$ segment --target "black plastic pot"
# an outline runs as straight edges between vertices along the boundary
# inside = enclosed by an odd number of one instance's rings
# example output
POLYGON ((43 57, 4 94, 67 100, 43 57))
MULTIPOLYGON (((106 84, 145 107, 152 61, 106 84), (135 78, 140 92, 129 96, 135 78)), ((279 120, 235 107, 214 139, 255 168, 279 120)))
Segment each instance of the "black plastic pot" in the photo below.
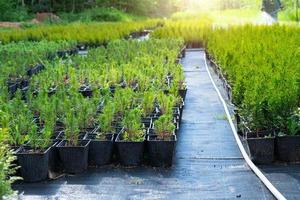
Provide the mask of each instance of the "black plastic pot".
POLYGON ((139 142, 127 142, 122 140, 123 132, 120 132, 117 137, 116 139, 116 143, 118 154, 120 161, 121 165, 128 166, 137 166, 141 164, 142 163, 144 151, 145 141, 139 142))
POLYGON ((57 89, 57 87, 51 87, 48 91, 48 96, 50 97, 56 93, 57 89))
POLYGON ((142 118, 142 122, 144 125, 146 129, 151 128, 152 128, 153 122, 152 123, 152 118, 150 117, 146 118, 142 118))
POLYGON ((247 141, 250 153, 250 156, 252 160, 255 164, 269 164, 273 162, 274 160, 275 138, 273 137, 271 138, 248 138, 247 141))
POLYGON ((179 122, 180 120, 180 108, 178 107, 174 107, 173 110, 173 116, 176 120, 177 121, 179 122))
POLYGON ((92 89, 89 87, 81 87, 79 90, 80 93, 85 97, 92 97, 93 93, 92 89))
MULTIPOLYGON (((61 141, 65 139, 65 132, 63 131, 55 130, 55 133, 57 133, 57 137, 54 139, 60 140, 61 141)), ((82 131, 84 132, 80 132, 78 136, 78 140, 83 140, 86 134, 86 132, 82 131)))
POLYGON ((49 170, 50 172, 59 173, 63 171, 63 167, 62 163, 60 159, 59 152, 58 148, 56 147, 59 142, 61 142, 57 140, 53 140, 53 146, 52 144, 51 149, 49 153, 49 170))
POLYGON ((79 49, 78 48, 74 48, 74 49, 69 50, 69 54, 72 55, 77 55, 79 53, 79 49))
POLYGON ((30 67, 27 71, 27 76, 32 77, 35 73, 35 69, 33 66, 31 69, 30 67))
POLYGON ((23 79, 21 83, 21 85, 20 89, 28 88, 29 84, 29 80, 25 79, 23 79))
POLYGON ((186 55, 186 47, 182 47, 184 48, 181 50, 182 57, 184 58, 186 55))
POLYGON ((277 137, 276 140, 276 149, 277 159, 281 161, 288 162, 299 162, 300 160, 300 136, 285 136, 281 137, 277 137))
POLYGON ((10 95, 16 94, 15 93, 17 90, 17 84, 16 83, 12 83, 8 85, 8 91, 10 95))
POLYGON ((75 174, 84 172, 87 168, 88 164, 88 154, 90 141, 88 140, 80 140, 78 146, 68 146, 67 140, 62 140, 57 146, 57 147, 59 151, 59 155, 66 173, 75 174))
POLYGON ((155 135, 149 135, 147 139, 147 146, 150 163, 152 166, 159 167, 168 167, 172 166, 173 158, 174 153, 177 139, 175 134, 173 135, 171 139, 168 141, 157 140, 157 136, 155 135))
POLYGON ((22 177, 25 182, 37 182, 45 180, 48 178, 48 168, 50 148, 49 148, 44 151, 40 153, 38 153, 30 152, 31 148, 27 146, 23 146, 17 153, 16 152, 18 165, 20 166, 20 172, 22 177))
POLYGON ((57 57, 60 58, 64 59, 67 58, 68 54, 67 51, 57 51, 57 57))
POLYGON ((181 89, 178 91, 180 96, 183 100, 184 102, 186 97, 187 91, 187 89, 181 89))
POLYGON ((100 166, 110 164, 112 157, 113 153, 114 135, 112 134, 107 134, 105 140, 98 140, 94 138, 96 138, 96 134, 87 134, 85 138, 86 139, 91 141, 89 146, 88 161, 89 166, 100 166))
POLYGON ((114 94, 116 90, 116 86, 110 86, 109 89, 111 94, 114 95, 114 94))

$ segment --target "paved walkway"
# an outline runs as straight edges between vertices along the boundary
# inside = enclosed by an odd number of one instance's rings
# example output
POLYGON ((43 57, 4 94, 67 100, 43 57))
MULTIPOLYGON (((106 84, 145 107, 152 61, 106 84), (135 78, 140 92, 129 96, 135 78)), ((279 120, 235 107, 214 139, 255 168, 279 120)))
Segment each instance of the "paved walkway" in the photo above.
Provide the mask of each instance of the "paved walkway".
POLYGON ((203 51, 187 51, 186 57, 182 62, 186 73, 187 83, 189 88, 186 99, 186 106, 184 112, 182 125, 176 149, 176 153, 172 169, 156 169, 145 167, 130 169, 115 168, 110 166, 99 169, 90 170, 84 174, 72 177, 64 177, 54 181, 47 182, 40 184, 25 184, 17 185, 16 188, 24 192, 21 199, 100 199, 177 199, 189 200, 208 199, 273 199, 273 197, 248 167, 242 157, 236 144, 229 125, 225 117, 225 113, 216 93, 213 88, 205 69, 203 51))

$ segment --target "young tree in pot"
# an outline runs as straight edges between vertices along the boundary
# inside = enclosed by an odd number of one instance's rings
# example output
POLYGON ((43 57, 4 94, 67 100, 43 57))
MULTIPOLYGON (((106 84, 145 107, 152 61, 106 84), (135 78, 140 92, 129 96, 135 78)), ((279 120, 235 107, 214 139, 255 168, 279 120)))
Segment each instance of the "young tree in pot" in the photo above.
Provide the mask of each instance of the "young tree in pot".
MULTIPOLYGON (((159 108, 159 116, 164 115, 172 115, 173 113, 173 107, 175 106, 176 100, 174 96, 172 95, 167 95, 162 92, 157 96, 157 100, 159 108)), ((176 133, 179 129, 179 124, 178 120, 174 117, 173 118, 173 122, 176 126, 176 133)))
POLYGON ((179 94, 177 86, 173 83, 171 88, 170 90, 170 94, 168 95, 173 95, 174 99, 173 116, 175 117, 179 124, 180 125, 182 117, 183 111, 184 102, 182 98, 179 94))
POLYGON ((300 112, 300 108, 298 108, 298 109, 292 116, 288 118, 287 123, 287 127, 286 134, 282 132, 278 134, 276 145, 277 143, 277 154, 278 158, 280 161, 289 162, 299 162, 300 160, 300 112))
POLYGON ((154 91, 150 90, 151 91, 147 91, 141 94, 142 98, 141 102, 141 106, 143 113, 142 112, 143 119, 142 117, 142 122, 145 126, 145 128, 152 128, 152 118, 155 117, 156 113, 155 104, 155 98, 156 96, 154 91))
POLYGON ((97 105, 93 98, 88 99, 79 96, 78 103, 78 111, 79 127, 82 133, 84 133, 91 132, 94 128, 94 118, 95 118, 94 114, 96 113, 97 105))
POLYGON ((155 98, 156 96, 154 91, 150 90, 151 91, 144 92, 142 96, 141 106, 143 111, 143 116, 144 118, 151 117, 155 115, 155 106, 154 101, 155 103, 155 98))
POLYGON ((113 127, 114 115, 114 105, 111 101, 104 106, 103 113, 98 117, 98 121, 99 127, 92 133, 90 133, 86 135, 86 139, 91 140, 89 148, 89 155, 88 157, 90 166, 99 166, 107 164, 109 164, 111 160, 113 152, 113 144, 115 132, 116 132, 115 127, 113 127))
POLYGON ((177 139, 174 131, 175 131, 176 128, 172 121, 172 115, 163 115, 159 117, 159 119, 155 121, 154 126, 154 134, 149 134, 147 140, 150 161, 151 165, 159 167, 162 166, 171 166, 172 164, 173 156, 176 143, 177 139))
POLYGON ((173 82, 174 86, 175 84, 179 94, 183 99, 183 101, 185 101, 187 90, 187 86, 185 80, 184 71, 183 73, 183 68, 178 66, 176 69, 174 76, 173 82))
POLYGON ((90 141, 88 140, 79 140, 79 123, 74 108, 73 108, 66 110, 66 114, 64 122, 65 124, 65 140, 61 141, 57 146, 59 150, 59 152, 60 158, 63 164, 65 171, 72 174, 80 173, 86 170, 88 165, 88 150, 90 141))
POLYGON ((51 139, 50 141, 51 134, 47 134, 47 132, 43 132, 42 134, 39 134, 37 125, 33 122, 32 122, 30 131, 28 133, 29 143, 21 147, 21 149, 17 152, 18 164, 20 168, 21 175, 26 182, 34 182, 41 181, 47 179, 48 175, 49 155, 50 150, 51 146, 51 139))
POLYGON ((122 123, 123 123, 124 129, 121 133, 119 133, 116 140, 118 152, 121 164, 127 166, 136 166, 140 164, 141 164, 143 156, 144 149, 145 133, 146 131, 143 129, 141 121, 141 114, 142 114, 140 109, 136 108, 136 109, 131 110, 126 113, 122 123))
POLYGON ((62 167, 61 161, 59 157, 59 152, 57 148, 56 147, 59 143, 62 136, 61 137, 62 132, 55 132, 56 118, 57 120, 55 113, 53 112, 49 112, 48 118, 44 119, 44 123, 43 127, 42 132, 44 135, 48 135, 51 139, 51 149, 49 155, 49 166, 50 178, 55 178, 63 169, 63 165, 62 167))
POLYGON ((9 137, 9 143, 12 148, 16 149, 27 143, 29 139, 28 134, 32 129, 32 125, 34 125, 33 119, 33 115, 29 109, 23 101, 16 97, 16 98, 11 101, 10 101, 8 105, 10 114, 9 137))
POLYGON ((174 96, 171 95, 167 95, 162 92, 160 92, 157 97, 157 99, 159 107, 160 115, 168 114, 172 113, 173 107, 175 103, 175 99, 174 96))
POLYGON ((133 107, 136 103, 136 97, 135 99, 136 94, 134 92, 131 88, 127 88, 123 89, 118 89, 116 90, 114 99, 116 116, 116 120, 118 120, 122 119, 126 112, 133 107))
POLYGON ((117 86, 121 81, 121 75, 119 70, 114 67, 111 67, 111 68, 107 70, 107 74, 106 74, 109 86, 110 91, 113 95, 114 94, 117 86))

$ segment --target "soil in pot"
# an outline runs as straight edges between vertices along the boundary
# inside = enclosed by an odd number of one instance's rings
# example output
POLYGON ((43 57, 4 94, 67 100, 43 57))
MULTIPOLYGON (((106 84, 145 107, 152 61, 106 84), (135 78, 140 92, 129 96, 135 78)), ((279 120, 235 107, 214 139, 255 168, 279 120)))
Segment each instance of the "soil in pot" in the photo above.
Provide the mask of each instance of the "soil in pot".
POLYGON ((50 148, 47 149, 43 151, 33 151, 30 147, 26 146, 24 146, 16 153, 17 157, 18 164, 20 167, 20 172, 22 177, 25 182, 36 182, 46 180, 48 177, 48 168, 50 148))
POLYGON ((277 159, 281 161, 288 162, 300 162, 300 136, 283 136, 281 137, 277 137, 276 142, 276 149, 277 159))
POLYGON ((87 134, 85 138, 86 139, 91 141, 89 146, 88 161, 89 166, 100 166, 110 164, 110 163, 112 159, 114 143, 114 135, 112 134, 106 134, 103 136, 97 137, 99 136, 95 133, 91 134, 87 134))
POLYGON ((268 138, 249 138, 247 139, 247 143, 249 148, 250 154, 250 156, 252 160, 255 164, 269 164, 273 162, 274 160, 274 155, 275 139, 274 137, 270 137, 268 138))
POLYGON ((128 166, 137 166, 141 164, 142 163, 144 151, 145 141, 137 142, 128 142, 123 140, 123 131, 119 133, 116 139, 116 144, 119 158, 121 165, 128 166))
POLYGON ((84 172, 87 168, 88 164, 88 153, 90 141, 88 140, 83 140, 79 141, 78 146, 69 146, 67 140, 62 140, 57 146, 57 147, 59 151, 59 155, 66 173, 75 174, 84 172))

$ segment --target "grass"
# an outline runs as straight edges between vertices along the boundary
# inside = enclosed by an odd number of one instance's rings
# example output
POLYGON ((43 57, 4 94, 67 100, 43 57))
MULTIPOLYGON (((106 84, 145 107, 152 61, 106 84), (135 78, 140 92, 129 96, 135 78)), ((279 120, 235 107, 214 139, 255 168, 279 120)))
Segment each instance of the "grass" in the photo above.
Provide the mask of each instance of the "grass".
MULTIPOLYGON (((225 10, 203 11, 190 11, 180 12, 174 13, 171 17, 171 19, 175 20, 186 19, 202 19, 200 18, 210 19, 214 24, 215 25, 219 26, 238 25, 248 24, 250 23, 259 24, 263 22, 259 8, 246 8, 244 9, 229 9, 225 10)), ((295 11, 286 9, 288 10, 280 11, 278 17, 279 18, 279 22, 283 24, 297 24, 295 11)), ((300 15, 300 9, 299 11, 299 17, 300 15)))

